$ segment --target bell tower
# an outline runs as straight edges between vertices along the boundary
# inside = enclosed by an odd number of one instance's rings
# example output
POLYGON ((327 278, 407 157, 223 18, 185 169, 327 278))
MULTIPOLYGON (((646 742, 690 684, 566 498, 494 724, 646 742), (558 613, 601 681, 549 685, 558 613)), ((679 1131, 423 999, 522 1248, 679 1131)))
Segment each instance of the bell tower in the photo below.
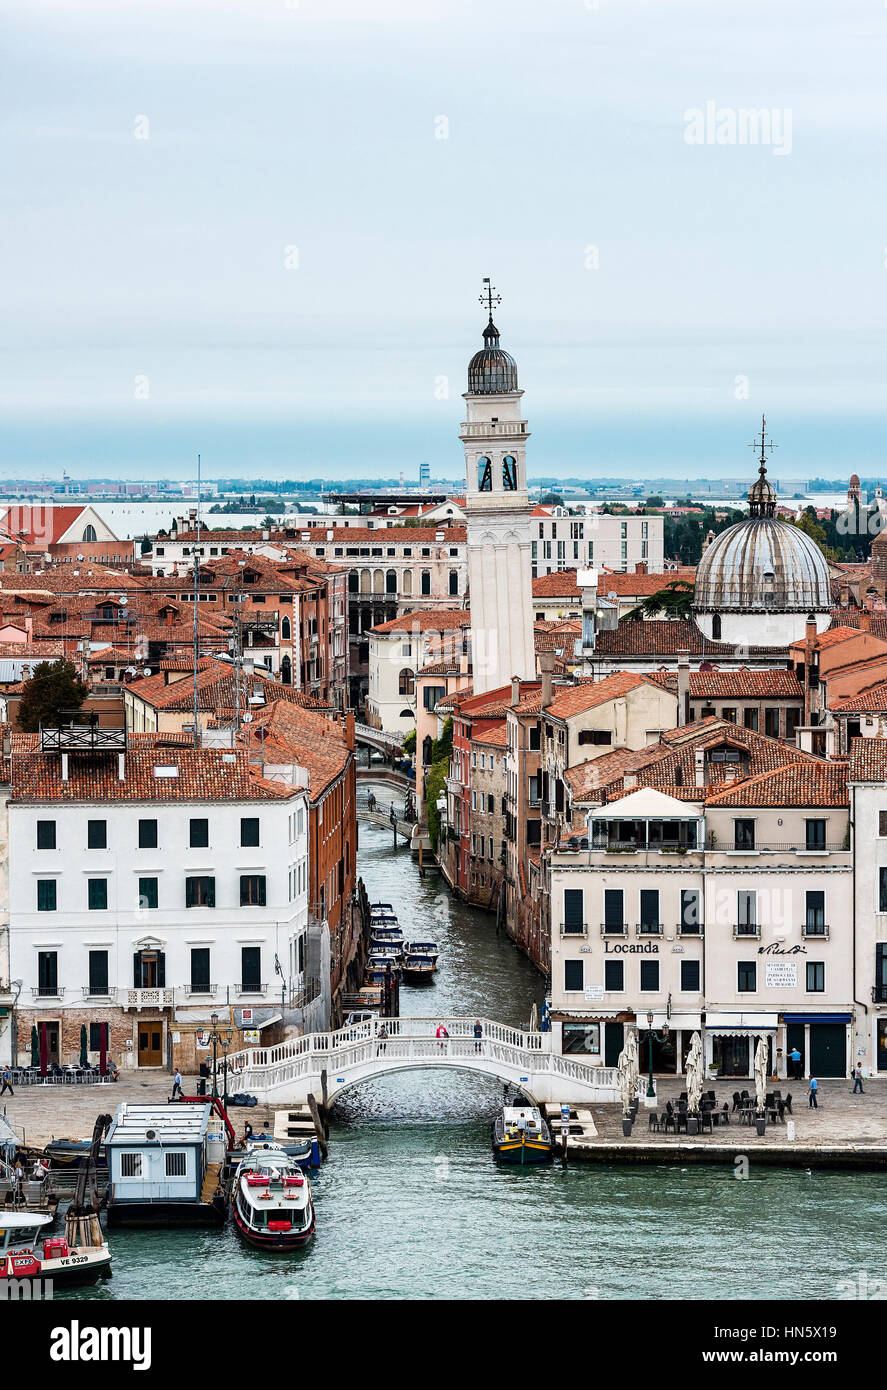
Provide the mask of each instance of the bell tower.
POLYGON ((483 346, 469 361, 465 419, 459 433, 465 449, 468 574, 471 618, 473 687, 476 694, 508 684, 515 675, 527 681, 536 677, 533 625, 531 562, 531 527, 526 468, 527 423, 522 417, 516 362, 500 345, 500 334, 493 321, 493 307, 502 302, 486 277, 480 301, 486 308, 489 320, 483 332, 483 346))

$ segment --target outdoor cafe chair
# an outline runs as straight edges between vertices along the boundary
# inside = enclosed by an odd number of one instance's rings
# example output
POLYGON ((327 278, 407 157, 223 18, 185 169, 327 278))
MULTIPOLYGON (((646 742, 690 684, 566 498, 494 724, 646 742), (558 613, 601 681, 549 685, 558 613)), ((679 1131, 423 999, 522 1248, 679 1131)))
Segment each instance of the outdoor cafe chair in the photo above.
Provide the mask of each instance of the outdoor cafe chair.
POLYGON ((742 1098, 739 1091, 734 1091, 732 1096, 733 1104, 733 1110, 735 1111, 742 1108, 742 1098))
POLYGON ((649 1115, 648 1128, 649 1131, 660 1131, 661 1127, 661 1122, 657 1113, 651 1111, 649 1115))
POLYGON ((785 1109, 790 1116, 793 1113, 791 1104, 792 1098, 791 1093, 787 1093, 784 1103, 785 1109))

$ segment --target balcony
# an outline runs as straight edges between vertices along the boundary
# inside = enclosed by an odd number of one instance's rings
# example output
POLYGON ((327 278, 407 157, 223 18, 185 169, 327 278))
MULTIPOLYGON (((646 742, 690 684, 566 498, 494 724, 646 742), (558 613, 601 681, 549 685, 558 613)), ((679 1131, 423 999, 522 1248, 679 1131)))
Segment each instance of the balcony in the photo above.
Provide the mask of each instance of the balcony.
POLYGON ((499 421, 495 424, 488 422, 466 422, 460 423, 460 437, 488 438, 504 436, 519 436, 527 434, 527 421, 499 421))
POLYGON ((40 725, 40 751, 65 753, 78 752, 112 752, 125 753, 127 748, 127 732, 125 728, 104 728, 99 726, 97 715, 82 716, 78 713, 72 715, 69 723, 55 726, 40 725), (74 722, 78 719, 88 722, 74 722))
POLYGON ((759 924, 745 923, 734 924, 733 931, 733 939, 758 939, 760 936, 760 928, 759 924))
POLYGON ((802 928, 802 934, 804 938, 825 939, 829 939, 830 933, 829 925, 825 923, 813 924, 805 923, 802 928))
POLYGON ((268 983, 262 983, 240 982, 234 986, 235 990, 238 995, 260 995, 264 996, 268 990, 268 983))
POLYGON ((560 932, 561 938, 578 937, 585 937, 588 933, 588 926, 585 922, 578 924, 562 925, 560 932))
POLYGON ((635 926, 635 934, 639 937, 649 938, 660 937, 663 935, 664 927, 662 923, 637 923, 635 926))
POLYGON ((62 1000, 64 996, 65 990, 63 987, 45 985, 45 986, 32 987, 31 992, 33 998, 38 999, 55 999, 62 1000))
POLYGON ((144 1008, 165 1008, 172 1007, 174 1002, 174 990, 163 987, 134 987, 119 991, 121 1006, 128 1009, 133 1008, 140 1010, 144 1008))
POLYGON ((601 935, 608 937, 625 937, 628 933, 628 923, 601 923, 601 935))
POLYGON ((88 986, 82 988, 82 996, 85 1001, 97 1001, 101 1000, 112 1001, 116 998, 117 992, 116 988, 107 986, 103 988, 88 986))
POLYGON ((206 997, 215 996, 219 985, 213 983, 192 983, 186 987, 185 992, 188 997, 206 997))
POLYGON ((820 856, 836 853, 849 853, 850 845, 845 842, 825 842, 818 844, 809 844, 805 842, 754 842, 744 845, 733 843, 720 843, 713 833, 707 837, 705 848, 710 851, 731 855, 758 855, 762 853, 787 853, 803 855, 820 856))

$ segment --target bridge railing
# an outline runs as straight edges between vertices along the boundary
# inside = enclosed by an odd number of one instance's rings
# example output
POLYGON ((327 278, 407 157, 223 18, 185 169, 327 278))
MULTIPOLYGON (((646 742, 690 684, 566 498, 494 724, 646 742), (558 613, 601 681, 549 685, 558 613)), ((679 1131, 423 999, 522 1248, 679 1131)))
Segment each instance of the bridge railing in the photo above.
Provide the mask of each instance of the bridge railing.
MULTIPOLYGON (((412 1063, 418 1066, 439 1065, 487 1070, 490 1064, 531 1074, 550 1073, 596 1088, 606 1087, 619 1088, 619 1068, 603 1068, 560 1055, 519 1046, 489 1037, 477 1040, 472 1036, 446 1037, 405 1035, 382 1038, 376 1036, 340 1041, 337 1046, 326 1049, 310 1046, 273 1060, 263 1060, 278 1049, 253 1049, 251 1059, 238 1066, 233 1076, 229 1065, 228 1089, 235 1093, 252 1089, 268 1091, 310 1076, 317 1076, 324 1066, 333 1074, 365 1073, 375 1068, 382 1072, 397 1069, 399 1063, 412 1063)), ((313 1044, 317 1039, 330 1040, 341 1035, 315 1034, 296 1041, 313 1044)))
POLYGON ((228 1059, 229 1074, 236 1074, 244 1068, 275 1066, 297 1057, 332 1053, 364 1039, 375 1039, 380 1028, 384 1025, 390 1038, 436 1038, 438 1026, 443 1025, 449 1038, 474 1040, 475 1021, 480 1021, 483 1040, 504 1043, 527 1052, 543 1052, 550 1045, 551 1035, 536 1031, 529 1032, 492 1020, 438 1015, 430 1017, 375 1019, 331 1032, 306 1034, 266 1048, 250 1048, 230 1055, 228 1059))

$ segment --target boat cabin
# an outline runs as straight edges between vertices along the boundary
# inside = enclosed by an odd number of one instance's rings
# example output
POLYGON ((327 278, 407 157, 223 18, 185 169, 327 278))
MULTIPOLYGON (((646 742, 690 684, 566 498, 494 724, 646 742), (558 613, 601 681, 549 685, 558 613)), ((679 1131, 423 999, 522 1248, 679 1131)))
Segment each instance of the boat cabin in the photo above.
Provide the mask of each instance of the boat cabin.
POLYGON ((53 1215, 28 1212, 15 1212, 10 1211, 0 1214, 0 1260, 10 1252, 33 1248, 53 1222, 53 1215))

